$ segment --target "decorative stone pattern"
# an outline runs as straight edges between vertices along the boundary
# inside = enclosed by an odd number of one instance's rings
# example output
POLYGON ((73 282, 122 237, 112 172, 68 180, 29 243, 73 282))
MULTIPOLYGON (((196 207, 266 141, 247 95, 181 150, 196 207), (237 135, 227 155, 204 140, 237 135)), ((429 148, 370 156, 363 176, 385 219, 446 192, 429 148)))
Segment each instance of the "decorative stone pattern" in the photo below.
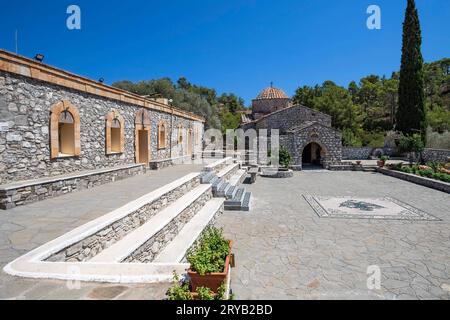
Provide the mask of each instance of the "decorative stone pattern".
POLYGON ((122 169, 119 168, 105 172, 99 173, 95 173, 78 177, 70 178, 61 178, 51 182, 44 182, 36 184, 19 186, 20 187, 9 189, 0 189, 0 209, 7 210, 19 206, 28 204, 69 193, 88 189, 108 183, 118 181, 133 176, 143 174, 146 170, 144 166, 141 165, 122 169))
POLYGON ((175 238, 180 231, 212 197, 212 191, 210 189, 202 195, 175 218, 155 235, 122 262, 137 263, 151 263, 156 257, 167 245, 171 241, 175 238))
POLYGON ((179 187, 174 189, 155 200, 147 204, 123 218, 115 222, 111 225, 84 239, 80 242, 76 243, 48 258, 47 261, 56 262, 74 262, 87 261, 105 249, 122 239, 125 235, 141 226, 160 211, 200 184, 199 178, 197 177, 179 187))
MULTIPOLYGON (((0 71, 0 184, 77 172, 135 163, 135 115, 142 107, 132 104, 64 87, 23 76, 0 71), (75 157, 51 159, 50 148, 50 111, 52 107, 66 100, 78 110, 80 118, 80 155, 75 157), (106 155, 105 117, 113 110, 117 110, 124 119, 124 153, 106 155)), ((183 143, 178 146, 176 129, 180 124, 187 129, 195 128, 203 134, 203 123, 153 109, 147 109, 151 123, 151 159, 155 160, 175 157, 187 154, 187 139, 183 139, 183 143), (167 145, 166 149, 157 149, 157 125, 162 119, 168 123, 167 145)), ((195 141, 194 150, 201 148, 201 141, 195 141)))
POLYGON ((441 220, 433 216, 396 199, 387 197, 383 198, 366 198, 344 197, 322 197, 307 195, 303 195, 304 199, 308 202, 317 215, 322 218, 364 219, 378 219, 401 220, 437 221, 441 220))

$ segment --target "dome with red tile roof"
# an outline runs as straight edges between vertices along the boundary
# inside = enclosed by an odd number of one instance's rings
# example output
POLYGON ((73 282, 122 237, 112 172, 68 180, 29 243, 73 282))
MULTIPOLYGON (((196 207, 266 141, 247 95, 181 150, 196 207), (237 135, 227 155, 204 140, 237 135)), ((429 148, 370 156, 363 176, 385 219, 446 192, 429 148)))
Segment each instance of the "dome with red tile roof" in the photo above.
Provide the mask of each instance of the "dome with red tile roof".
POLYGON ((289 99, 289 98, 283 90, 270 86, 262 91, 257 97, 255 100, 259 100, 278 99, 289 99))

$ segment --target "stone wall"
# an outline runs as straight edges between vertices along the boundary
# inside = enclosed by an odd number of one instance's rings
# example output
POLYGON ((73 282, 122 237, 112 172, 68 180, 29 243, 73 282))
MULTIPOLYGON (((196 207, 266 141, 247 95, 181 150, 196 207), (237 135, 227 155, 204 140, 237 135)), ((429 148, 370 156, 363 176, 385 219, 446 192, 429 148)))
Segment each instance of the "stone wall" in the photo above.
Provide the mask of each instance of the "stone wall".
POLYGON ((253 100, 252 103, 252 112, 255 118, 257 119, 265 115, 273 112, 278 110, 286 108, 290 106, 290 99, 285 98, 283 99, 279 98, 281 99, 269 99, 253 100))
POLYGON ((305 123, 306 122, 315 121, 324 125, 331 128, 331 117, 316 110, 301 106, 294 106, 294 107, 282 110, 274 113, 264 118, 257 122, 254 128, 258 130, 261 129, 269 129, 269 135, 271 128, 280 130, 280 134, 284 134, 287 130, 305 123))
POLYGON ((450 157, 450 150, 434 149, 425 149, 423 153, 423 158, 425 162, 433 161, 442 163, 446 163, 449 161, 450 157))
POLYGON ((44 181, 37 183, 33 182, 32 184, 28 183, 5 189, 0 189, 0 209, 8 210, 17 206, 24 205, 73 192, 88 189, 108 183, 121 180, 133 176, 145 173, 146 169, 143 165, 136 165, 132 166, 117 167, 113 170, 97 170, 87 175, 83 175, 62 179, 47 179, 51 181, 44 181))
MULTIPOLYGON (((355 147, 342 147, 342 158, 345 160, 364 160, 381 155, 396 156, 396 150, 392 148, 355 147)), ((434 149, 426 148, 422 154, 424 162, 434 161, 443 163, 447 162, 450 157, 450 150, 434 149)), ((404 157, 406 161, 406 154, 404 157)))
MULTIPOLYGON (((0 184, 6 184, 14 181, 27 180, 82 171, 135 163, 135 115, 142 107, 96 95, 67 88, 27 77, 0 71, 0 184), (67 100, 79 110, 81 125, 81 153, 80 157, 61 158, 52 160, 50 156, 49 134, 50 108, 62 100, 67 100), (123 153, 106 155, 105 140, 105 116, 113 109, 118 110, 125 120, 125 149, 123 153)), ((178 145, 177 140, 178 126, 182 125, 183 129, 198 128, 203 132, 203 123, 152 109, 149 112, 151 120, 151 156, 153 160, 180 156, 187 153, 187 143, 186 132, 182 145, 178 145), (158 150, 157 141, 157 127, 160 120, 165 120, 169 127, 167 138, 167 148, 158 150)))
POLYGON ((123 218, 106 227, 92 235, 75 244, 71 245, 63 250, 48 258, 47 261, 56 262, 76 262, 87 261, 92 258, 103 250, 111 246, 121 239, 130 232, 135 230, 141 226, 163 209, 171 204, 191 190, 200 185, 200 179, 197 177, 174 189, 163 195, 154 201, 147 204, 123 218))
POLYGON ((316 124, 298 131, 294 131, 280 137, 280 144, 288 149, 292 157, 291 165, 296 169, 301 169, 302 163, 302 156, 304 148, 310 143, 314 142, 321 146, 323 156, 322 161, 325 168, 329 165, 339 163, 341 162, 342 158, 341 134, 337 131, 331 128, 316 124))

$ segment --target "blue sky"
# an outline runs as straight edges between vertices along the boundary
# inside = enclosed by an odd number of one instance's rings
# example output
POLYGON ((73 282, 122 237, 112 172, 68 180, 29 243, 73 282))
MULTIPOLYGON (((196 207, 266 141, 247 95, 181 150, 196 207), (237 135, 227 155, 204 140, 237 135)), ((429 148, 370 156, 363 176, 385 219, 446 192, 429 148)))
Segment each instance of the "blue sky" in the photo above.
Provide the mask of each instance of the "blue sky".
MULTIPOLYGON (((34 1, 3 1, 0 13, 0 48, 15 52, 14 34, 17 28, 19 36, 19 54, 31 57, 42 51, 47 63, 93 79, 105 78, 107 84, 124 79, 133 81, 166 77, 174 79, 185 76, 190 82, 216 88, 218 92, 233 92, 243 97, 248 105, 257 94, 272 81, 292 96, 297 86, 317 84, 329 79, 347 87, 349 82, 370 74, 389 75, 399 68, 401 49, 401 34, 406 0, 272 0, 208 0, 86 1, 82 0, 34 1), (82 13, 81 30, 69 31, 66 26, 66 9, 71 4, 79 5, 82 13), (382 12, 382 30, 368 30, 366 8, 372 4, 380 5, 382 12)), ((423 52, 426 62, 450 56, 450 0, 417 0, 423 32, 423 52)))

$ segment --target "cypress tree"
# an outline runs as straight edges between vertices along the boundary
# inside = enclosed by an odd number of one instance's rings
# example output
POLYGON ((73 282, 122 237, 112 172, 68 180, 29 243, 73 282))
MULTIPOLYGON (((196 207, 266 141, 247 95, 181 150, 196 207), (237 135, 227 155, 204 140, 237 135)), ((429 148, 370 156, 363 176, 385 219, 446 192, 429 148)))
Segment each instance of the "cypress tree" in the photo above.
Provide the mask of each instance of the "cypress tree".
POLYGON ((414 0, 408 0, 404 24, 403 25, 403 41, 401 67, 400 75, 398 108, 396 118, 396 129, 406 135, 410 135, 416 133, 420 133, 425 143, 427 125, 424 92, 423 58, 421 51, 421 45, 422 41, 420 23, 417 9, 414 0))

